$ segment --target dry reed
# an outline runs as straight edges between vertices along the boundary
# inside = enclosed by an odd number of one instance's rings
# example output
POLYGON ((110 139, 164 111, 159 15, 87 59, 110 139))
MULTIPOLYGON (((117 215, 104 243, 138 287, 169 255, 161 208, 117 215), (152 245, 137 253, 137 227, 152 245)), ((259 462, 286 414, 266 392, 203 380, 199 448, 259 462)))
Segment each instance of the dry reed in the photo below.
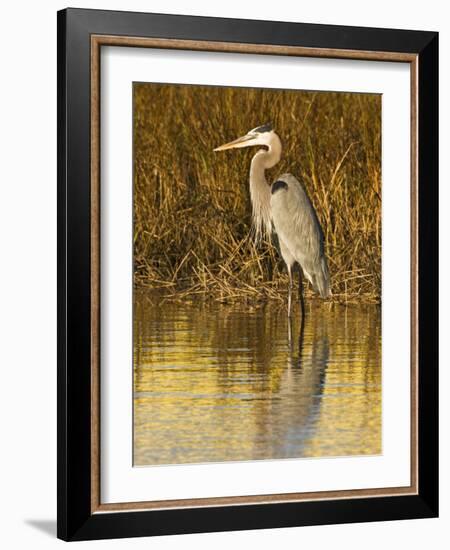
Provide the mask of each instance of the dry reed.
POLYGON ((136 287, 155 289, 172 299, 202 296, 222 301, 245 300, 285 299, 287 279, 283 263, 275 247, 268 243, 256 246, 252 240, 248 179, 250 162, 254 149, 214 153, 212 148, 246 133, 251 128, 271 121, 283 142, 282 161, 267 174, 270 181, 283 172, 291 172, 302 181, 317 211, 324 233, 332 283, 333 299, 339 301, 380 301, 381 279, 381 95, 325 92, 312 92, 135 83, 134 88, 134 277, 136 287))

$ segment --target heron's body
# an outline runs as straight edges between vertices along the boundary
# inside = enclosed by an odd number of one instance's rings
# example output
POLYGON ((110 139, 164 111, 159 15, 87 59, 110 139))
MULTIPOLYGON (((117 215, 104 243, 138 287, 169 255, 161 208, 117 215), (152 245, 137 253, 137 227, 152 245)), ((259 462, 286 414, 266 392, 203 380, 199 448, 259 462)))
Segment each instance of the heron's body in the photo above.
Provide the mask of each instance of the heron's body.
POLYGON ((290 270, 296 262, 300 265, 305 276, 310 282, 314 290, 324 298, 329 296, 329 277, 327 264, 324 252, 323 234, 315 212, 309 197, 300 183, 292 174, 284 174, 272 185, 270 202, 273 225, 279 239, 281 255, 290 270))
MULTIPOLYGON (((264 234, 269 237, 274 229, 278 237, 281 254, 286 265, 289 276, 288 314, 291 314, 292 270, 296 262, 300 267, 300 278, 302 270, 314 289, 324 298, 330 296, 330 279, 324 249, 323 233, 314 208, 303 186, 292 174, 283 174, 271 185, 267 180, 265 171, 277 165, 281 157, 281 141, 269 124, 254 129, 243 136, 214 150, 221 150, 259 145, 266 147, 257 151, 252 160, 250 171, 250 193, 253 211, 253 220, 257 241, 264 234)), ((303 311, 303 298, 301 293, 302 307, 303 311)))

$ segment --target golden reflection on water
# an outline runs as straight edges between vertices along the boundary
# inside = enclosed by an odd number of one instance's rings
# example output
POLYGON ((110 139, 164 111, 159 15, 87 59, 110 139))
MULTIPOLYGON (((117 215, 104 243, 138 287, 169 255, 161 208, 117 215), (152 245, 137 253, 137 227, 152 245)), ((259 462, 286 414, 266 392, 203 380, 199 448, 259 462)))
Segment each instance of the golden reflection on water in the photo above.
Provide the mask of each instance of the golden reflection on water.
POLYGON ((310 457, 325 457, 381 453, 381 344, 380 307, 372 305, 330 306, 319 302, 307 305, 307 317, 301 338, 298 315, 294 317, 290 342, 285 308, 271 305, 254 309, 248 306, 198 305, 171 303, 152 303, 137 293, 134 316, 134 465, 144 465, 310 457))

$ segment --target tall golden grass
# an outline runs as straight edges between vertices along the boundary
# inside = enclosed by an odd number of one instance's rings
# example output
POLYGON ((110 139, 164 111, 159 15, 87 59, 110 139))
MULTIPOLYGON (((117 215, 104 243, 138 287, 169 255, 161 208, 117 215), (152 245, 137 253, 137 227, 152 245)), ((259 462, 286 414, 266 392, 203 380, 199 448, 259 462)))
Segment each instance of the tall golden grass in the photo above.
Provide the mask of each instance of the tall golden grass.
POLYGON ((283 263, 275 247, 266 241, 256 247, 252 237, 248 180, 251 157, 255 152, 253 148, 217 153, 212 148, 239 136, 256 126, 271 122, 283 142, 282 161, 266 175, 273 181, 280 173, 291 172, 303 183, 315 207, 324 232, 334 300, 343 301, 379 301, 381 286, 381 96, 369 94, 272 90, 136 83, 134 87, 134 273, 136 286, 164 290, 165 296, 175 298, 200 295, 223 301, 237 299, 244 300, 285 299, 287 277, 283 263))

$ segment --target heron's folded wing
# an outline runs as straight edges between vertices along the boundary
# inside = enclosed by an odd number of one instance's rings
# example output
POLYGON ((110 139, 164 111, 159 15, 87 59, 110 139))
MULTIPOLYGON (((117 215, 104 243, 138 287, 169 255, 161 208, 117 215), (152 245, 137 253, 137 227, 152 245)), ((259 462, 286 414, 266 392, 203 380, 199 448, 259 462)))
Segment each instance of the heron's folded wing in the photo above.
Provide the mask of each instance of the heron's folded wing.
POLYGON ((318 262, 323 255, 323 234, 317 216, 310 200, 305 190, 299 181, 292 174, 285 174, 278 179, 287 184, 287 189, 280 189, 271 195, 271 212, 273 224, 277 233, 296 260, 307 270, 309 265, 318 262))

